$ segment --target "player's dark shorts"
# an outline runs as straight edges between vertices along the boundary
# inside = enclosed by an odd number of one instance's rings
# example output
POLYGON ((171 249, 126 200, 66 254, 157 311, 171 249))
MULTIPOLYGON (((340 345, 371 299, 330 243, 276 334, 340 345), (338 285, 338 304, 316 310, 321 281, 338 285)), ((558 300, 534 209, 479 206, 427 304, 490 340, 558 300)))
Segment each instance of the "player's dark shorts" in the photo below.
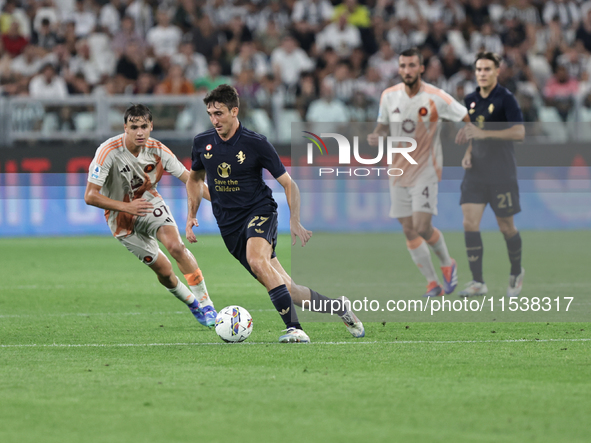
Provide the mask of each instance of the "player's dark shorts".
POLYGON ((226 235, 221 234, 229 252, 256 278, 247 261, 246 249, 248 239, 252 237, 261 237, 266 239, 272 246, 272 253, 270 258, 276 258, 275 248, 277 243, 278 216, 277 212, 267 213, 267 212, 259 214, 255 212, 248 217, 242 229, 226 235))
POLYGON ((519 196, 519 189, 517 181, 504 184, 488 184, 469 181, 464 180, 461 185, 461 194, 460 205, 467 203, 485 204, 489 204, 497 217, 509 217, 515 215, 521 211, 519 196))

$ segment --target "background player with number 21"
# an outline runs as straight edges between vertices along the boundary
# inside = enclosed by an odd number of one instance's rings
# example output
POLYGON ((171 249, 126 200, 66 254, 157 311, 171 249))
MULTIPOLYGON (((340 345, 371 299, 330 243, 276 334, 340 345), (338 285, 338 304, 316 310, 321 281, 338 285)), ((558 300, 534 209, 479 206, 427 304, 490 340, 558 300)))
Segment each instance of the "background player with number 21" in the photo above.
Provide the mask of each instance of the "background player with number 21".
POLYGON ((418 164, 412 165, 402 156, 394 161, 393 166, 403 170, 404 174, 398 177, 389 177, 391 202, 390 217, 398 219, 402 226, 407 242, 407 247, 413 260, 428 282, 427 291, 424 296, 429 297, 452 293, 457 285, 457 264, 450 256, 442 233, 432 225, 432 216, 437 214, 437 205, 438 183, 441 178, 442 164, 442 155, 440 135, 442 120, 470 122, 467 109, 444 91, 422 81, 421 75, 424 71, 423 59, 419 49, 413 48, 402 52, 399 58, 399 72, 403 82, 387 89, 382 93, 377 125, 373 133, 368 135, 368 143, 372 146, 377 146, 380 136, 405 136, 414 138, 417 142, 417 149, 412 153, 418 164), (443 276, 443 289, 440 284, 432 262, 429 245, 439 259, 443 276))
POLYGON ((159 141, 149 138, 153 129, 152 114, 147 106, 140 104, 129 106, 124 115, 124 133, 111 138, 100 145, 90 166, 85 198, 87 204, 104 209, 107 222, 114 236, 131 252, 156 273, 159 281, 175 296, 186 304, 199 322, 206 327, 214 326, 217 313, 208 294, 202 274, 192 253, 184 246, 174 219, 168 207, 155 188, 165 170, 186 184, 190 173, 169 149, 159 141), (167 255, 160 253, 157 238, 174 258, 188 282, 190 289, 185 286, 175 274, 167 255))
POLYGON ((462 162, 465 172, 461 187, 461 201, 465 238, 468 259, 473 278, 459 294, 461 296, 474 296, 487 294, 488 289, 484 281, 482 268, 483 246, 479 228, 486 205, 490 204, 496 217, 499 228, 505 239, 511 266, 507 296, 516 297, 520 294, 525 270, 521 267, 522 241, 519 233, 514 224, 514 215, 520 212, 519 191, 517 177, 517 170, 513 142, 523 140, 525 133, 522 113, 516 99, 510 91, 498 84, 498 77, 501 60, 499 56, 490 52, 482 52, 477 55, 475 63, 476 78, 479 85, 475 91, 465 97, 465 103, 469 108, 470 120, 476 124, 471 124, 460 130, 456 137, 456 142, 460 144, 470 141, 462 162))

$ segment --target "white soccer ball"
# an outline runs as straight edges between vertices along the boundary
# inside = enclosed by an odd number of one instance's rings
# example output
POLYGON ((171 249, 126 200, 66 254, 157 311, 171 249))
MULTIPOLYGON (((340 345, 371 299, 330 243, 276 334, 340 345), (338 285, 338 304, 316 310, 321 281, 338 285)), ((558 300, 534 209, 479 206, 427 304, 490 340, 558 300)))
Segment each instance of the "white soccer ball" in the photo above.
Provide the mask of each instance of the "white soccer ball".
POLYGON ((241 342, 247 339, 251 333, 253 328, 253 324, 252 317, 245 308, 238 306, 229 306, 220 310, 216 318, 215 326, 215 330, 218 335, 223 341, 232 343, 241 342))

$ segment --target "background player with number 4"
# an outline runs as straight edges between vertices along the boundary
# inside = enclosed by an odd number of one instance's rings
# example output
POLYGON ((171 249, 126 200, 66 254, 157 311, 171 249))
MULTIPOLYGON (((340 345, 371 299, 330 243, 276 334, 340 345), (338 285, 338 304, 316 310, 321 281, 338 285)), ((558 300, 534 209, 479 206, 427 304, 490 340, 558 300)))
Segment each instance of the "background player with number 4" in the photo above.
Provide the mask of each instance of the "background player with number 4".
POLYGON ((158 182, 165 170, 186 184, 190 173, 163 143, 149 137, 153 129, 152 114, 147 106, 140 104, 129 106, 124 115, 124 133, 111 138, 100 145, 90 166, 85 198, 87 204, 104 209, 107 222, 114 236, 131 252, 156 273, 159 281, 175 296, 186 304, 199 322, 204 326, 211 327, 215 324, 216 312, 207 291, 202 273, 192 253, 184 246, 174 219, 168 207, 156 189, 158 182), (185 286, 175 274, 167 256, 160 251, 157 240, 161 242, 174 259, 187 280, 189 287, 185 286))
POLYGON ((422 55, 418 49, 414 48, 403 51, 399 57, 399 72, 403 82, 385 90, 381 95, 378 123, 373 133, 368 135, 368 143, 373 146, 378 146, 379 137, 396 136, 405 136, 414 138, 417 142, 417 148, 412 154, 418 165, 412 165, 402 156, 395 157, 393 166, 403 170, 404 174, 399 177, 389 177, 391 202, 390 217, 398 219, 402 226, 407 242, 407 247, 413 260, 427 281, 427 290, 424 296, 429 297, 452 293, 457 285, 457 264, 450 256, 442 233, 432 225, 432 216, 437 214, 438 183, 441 178, 442 158, 440 135, 442 120, 470 122, 467 109, 442 90, 422 81, 421 75, 425 70, 422 55), (443 276, 443 288, 441 285, 431 259, 430 246, 439 259, 443 276))

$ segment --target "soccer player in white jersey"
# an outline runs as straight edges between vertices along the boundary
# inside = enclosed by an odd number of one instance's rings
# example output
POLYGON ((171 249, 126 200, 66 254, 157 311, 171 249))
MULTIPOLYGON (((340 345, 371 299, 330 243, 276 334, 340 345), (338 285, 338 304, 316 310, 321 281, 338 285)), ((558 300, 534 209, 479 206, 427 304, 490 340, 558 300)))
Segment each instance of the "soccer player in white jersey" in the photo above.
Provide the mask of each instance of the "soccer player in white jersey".
POLYGON ((124 115, 124 133, 111 138, 100 145, 90 166, 85 198, 87 204, 104 209, 107 222, 113 234, 124 246, 157 274, 159 282, 175 296, 186 304, 199 322, 206 327, 214 326, 217 314, 207 291, 202 273, 192 253, 184 246, 174 219, 168 207, 155 188, 165 170, 186 184, 189 174, 185 167, 165 145, 149 136, 153 129, 152 114, 147 106, 140 104, 129 106, 124 115), (186 278, 189 288, 177 277, 167 256, 160 251, 157 240, 161 242, 177 263, 179 269, 186 278))
POLYGON ((439 136, 442 120, 470 122, 467 109, 442 90, 422 81, 421 74, 425 71, 422 56, 418 49, 412 48, 402 52, 399 58, 399 72, 403 82, 387 89, 382 93, 377 125, 374 131, 368 135, 368 143, 373 146, 378 146, 379 137, 396 136, 411 137, 417 141, 417 148, 412 154, 418 165, 410 165, 403 156, 395 156, 393 166, 401 169, 405 172, 399 177, 390 177, 391 210, 390 217, 399 219, 407 240, 407 247, 413 260, 427 281, 427 291, 424 296, 429 297, 452 293, 457 285, 457 264, 450 256, 442 233, 432 225, 432 216, 437 214, 437 205, 438 183, 441 178, 442 164, 441 142, 439 136), (430 246, 439 259, 443 276, 443 288, 441 285, 431 259, 430 246))

